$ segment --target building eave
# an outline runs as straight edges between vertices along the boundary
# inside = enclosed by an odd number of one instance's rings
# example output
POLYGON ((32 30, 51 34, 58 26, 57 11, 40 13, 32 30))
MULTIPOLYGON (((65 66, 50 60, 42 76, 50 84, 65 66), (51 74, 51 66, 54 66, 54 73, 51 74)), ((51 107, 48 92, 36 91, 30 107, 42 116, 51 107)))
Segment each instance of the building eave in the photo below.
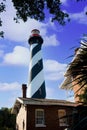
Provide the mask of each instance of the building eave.
POLYGON ((20 98, 17 98, 12 110, 12 113, 17 114, 22 104, 23 106, 32 105, 40 105, 44 106, 42 105, 47 106, 66 106, 73 107, 77 106, 77 104, 73 102, 68 102, 70 101, 63 100, 49 99, 42 99, 28 98, 24 98, 18 97, 20 98))
POLYGON ((17 114, 21 106, 21 102, 18 101, 18 97, 15 102, 13 108, 12 106, 12 110, 11 113, 16 114, 17 114))
POLYGON ((64 75, 65 79, 64 80, 60 86, 61 89, 71 90, 72 88, 72 79, 70 71, 73 63, 75 63, 77 59, 78 53, 79 55, 81 51, 80 47, 77 52, 73 58, 70 65, 68 67, 64 75))
POLYGON ((72 90, 72 82, 71 77, 65 77, 65 78, 61 85, 60 86, 61 89, 70 90, 72 90))

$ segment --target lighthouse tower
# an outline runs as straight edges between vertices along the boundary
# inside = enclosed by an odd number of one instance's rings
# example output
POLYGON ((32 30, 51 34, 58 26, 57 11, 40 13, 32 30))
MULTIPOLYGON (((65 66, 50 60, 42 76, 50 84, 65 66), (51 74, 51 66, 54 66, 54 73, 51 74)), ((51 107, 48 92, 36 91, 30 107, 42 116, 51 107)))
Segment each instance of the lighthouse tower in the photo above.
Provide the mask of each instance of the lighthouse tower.
POLYGON ((27 96, 30 98, 45 98, 46 96, 45 83, 43 71, 43 62, 41 52, 41 48, 43 41, 42 37, 40 35, 40 31, 36 29, 35 29, 31 31, 31 35, 29 39, 30 49, 30 59, 29 74, 29 83, 27 92, 27 96))

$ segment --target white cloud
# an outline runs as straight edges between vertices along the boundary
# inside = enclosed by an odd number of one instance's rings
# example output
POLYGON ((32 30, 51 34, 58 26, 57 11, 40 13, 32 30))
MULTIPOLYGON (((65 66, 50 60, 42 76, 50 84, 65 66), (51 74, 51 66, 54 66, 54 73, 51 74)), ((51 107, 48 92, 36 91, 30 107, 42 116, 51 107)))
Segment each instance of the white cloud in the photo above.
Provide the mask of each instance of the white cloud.
POLYGON ((20 22, 21 23, 15 23, 10 17, 9 19, 5 18, 7 19, 5 23, 4 21, 3 29, 5 33, 5 38, 15 41, 19 42, 23 42, 27 41, 31 33, 31 30, 35 28, 39 29, 41 31, 42 35, 45 35, 46 31, 46 26, 43 30, 44 25, 43 24, 39 22, 34 20, 35 19, 29 19, 28 22, 24 23, 21 19, 20 22))
POLYGON ((45 36, 44 41, 44 46, 50 46, 51 45, 56 46, 60 44, 60 43, 57 39, 55 34, 52 35, 48 37, 49 36, 45 36))
POLYGON ((29 50, 27 48, 20 46, 15 46, 15 49, 14 47, 13 52, 5 54, 4 57, 4 59, 3 63, 6 64, 19 65, 28 65, 29 61, 28 62, 29 58, 29 50))
POLYGON ((66 66, 66 64, 62 64, 58 62, 55 60, 45 60, 44 62, 45 70, 49 72, 50 71, 55 71, 56 72, 57 71, 64 70, 66 66))
MULTIPOLYGON (((29 50, 27 48, 20 46, 16 46, 13 50, 13 52, 5 54, 4 56, 4 60, 3 63, 9 65, 17 65, 28 66, 29 64, 29 50)), ((46 59, 48 60, 44 60, 44 68, 45 76, 46 80, 53 80, 53 81, 62 79, 64 77, 64 73, 66 69, 66 66, 68 65, 57 62, 59 61, 54 60, 46 59)))
POLYGON ((71 19, 76 21, 81 24, 86 24, 87 26, 87 17, 85 13, 87 9, 87 5, 82 12, 78 13, 69 14, 71 15, 70 16, 71 19))
POLYGON ((0 91, 12 91, 20 89, 21 85, 17 82, 12 82, 14 83, 0 83, 0 91))
MULTIPOLYGON (((27 48, 20 46, 16 46, 13 51, 13 52, 5 54, 4 56, 4 60, 3 63, 9 65, 17 65, 28 66, 29 62, 29 50, 27 48)), ((47 59, 49 60, 44 60, 44 68, 45 76, 46 80, 51 80, 53 81, 62 79, 64 76, 64 71, 65 73, 66 67, 68 65, 60 63, 55 60, 53 60, 47 59)))
POLYGON ((62 4, 66 5, 67 4, 67 0, 60 0, 62 4))
POLYGON ((63 73, 64 74, 63 72, 50 72, 45 75, 46 78, 45 79, 53 81, 57 81, 62 79, 64 77, 63 73))
POLYGON ((5 33, 5 35, 4 35, 6 39, 13 40, 11 41, 23 42, 27 41, 31 33, 31 30, 35 28, 39 29, 41 33, 42 37, 44 37, 45 45, 45 46, 48 45, 46 46, 50 45, 54 46, 59 44, 59 42, 57 42, 57 38, 56 38, 55 34, 48 36, 49 32, 48 31, 49 26, 50 28, 52 27, 53 29, 53 24, 52 24, 48 21, 47 23, 43 23, 29 18, 27 22, 24 23, 21 19, 19 22, 21 23, 14 23, 16 22, 12 19, 15 17, 15 11, 12 4, 10 0, 8 0, 7 3, 6 10, 1 17, 2 17, 3 23, 2 29, 5 33), (51 41, 53 42, 50 42, 51 41))
POLYGON ((60 63, 55 60, 46 60, 45 59, 44 64, 45 77, 48 81, 49 80, 53 81, 62 79, 64 77, 64 73, 66 69, 66 66, 68 65, 60 63))
POLYGON ((8 83, 4 82, 0 82, 0 89, 1 95, 0 96, 2 95, 4 97, 0 97, 0 103, 0 107, 8 107, 9 108, 13 106, 15 101, 17 97, 22 95, 21 84, 17 82, 8 83))
MULTIPOLYGON (((8 53, 4 55, 3 59, 3 63, 6 65, 17 65, 28 66, 29 64, 29 52, 28 48, 27 48, 20 46, 15 46, 15 49, 14 47, 13 52, 8 53)), ((47 59, 45 60, 44 61, 44 68, 45 76, 46 80, 51 80, 53 81, 62 79, 64 77, 64 73, 66 69, 66 66, 68 65, 57 62, 59 61, 47 59)))
POLYGON ((53 98, 51 99, 57 98, 55 93, 58 93, 55 88, 56 87, 46 87, 46 95, 47 93, 46 97, 49 98, 53 98))

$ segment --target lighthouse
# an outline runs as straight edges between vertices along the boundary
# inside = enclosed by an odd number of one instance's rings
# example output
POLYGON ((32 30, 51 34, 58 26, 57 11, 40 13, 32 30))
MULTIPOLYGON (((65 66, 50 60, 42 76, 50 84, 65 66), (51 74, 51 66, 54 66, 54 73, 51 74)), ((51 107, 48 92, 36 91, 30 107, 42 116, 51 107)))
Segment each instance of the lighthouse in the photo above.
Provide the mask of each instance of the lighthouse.
POLYGON ((30 58, 29 73, 29 82, 28 86, 27 95, 29 98, 43 98, 43 100, 46 96, 45 83, 43 69, 43 63, 41 49, 43 42, 43 40, 41 36, 40 35, 40 31, 36 29, 35 29, 31 31, 31 35, 28 41, 30 46, 30 58))

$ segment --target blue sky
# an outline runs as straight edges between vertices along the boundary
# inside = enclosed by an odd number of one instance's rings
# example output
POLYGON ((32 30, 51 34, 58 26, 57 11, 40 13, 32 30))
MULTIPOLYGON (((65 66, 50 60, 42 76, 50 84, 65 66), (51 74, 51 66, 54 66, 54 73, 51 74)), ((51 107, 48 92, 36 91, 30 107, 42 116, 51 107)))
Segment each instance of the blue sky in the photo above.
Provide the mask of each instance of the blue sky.
POLYGON ((86 17, 85 12, 87 9, 87 2, 79 2, 77 3, 73 0, 62 0, 63 4, 62 6, 63 10, 69 13, 70 15, 71 21, 64 26, 59 25, 57 22, 53 23, 52 24, 50 19, 50 15, 47 16, 44 22, 40 22, 33 20, 35 19, 30 19, 25 23, 24 24, 22 20, 20 20, 20 24, 18 24, 13 21, 13 17, 15 16, 15 11, 10 0, 8 0, 7 3, 7 12, 3 13, 2 16, 1 16, 4 22, 2 28, 4 32, 5 30, 4 39, 0 38, 0 107, 12 107, 17 97, 22 96, 21 87, 22 83, 28 83, 29 75, 28 70, 29 72, 29 50, 28 39, 31 33, 31 30, 35 28, 39 29, 42 37, 43 37, 44 41, 44 43, 42 49, 43 58, 44 66, 44 74, 46 86, 47 98, 59 99, 63 99, 67 100, 68 99, 66 93, 66 91, 59 88, 64 78, 64 73, 66 70, 67 64, 71 62, 71 58, 66 59, 69 56, 73 54, 74 54, 74 49, 71 48, 75 47, 79 47, 79 42, 83 34, 87 34, 87 15, 86 17))

